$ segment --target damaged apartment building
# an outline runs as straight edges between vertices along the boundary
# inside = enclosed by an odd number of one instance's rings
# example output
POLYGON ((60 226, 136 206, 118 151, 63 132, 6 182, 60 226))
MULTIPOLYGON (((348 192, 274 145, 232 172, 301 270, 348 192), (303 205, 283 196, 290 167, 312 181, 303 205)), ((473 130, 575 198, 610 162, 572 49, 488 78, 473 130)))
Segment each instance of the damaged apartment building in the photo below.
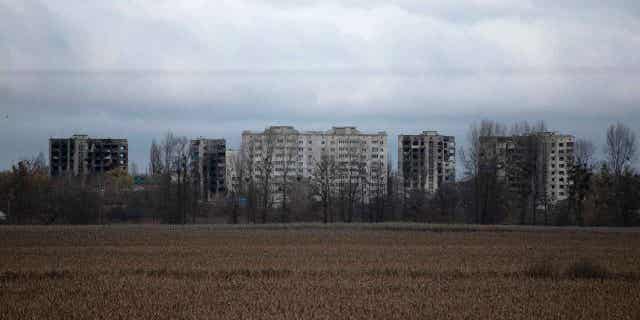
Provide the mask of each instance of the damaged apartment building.
POLYGON ((97 138, 91 138, 86 135, 74 135, 69 138, 51 138, 49 141, 49 172, 51 176, 83 176, 101 174, 118 169, 128 171, 128 144, 127 139, 97 138))
POLYGON ((481 170, 495 176, 501 181, 505 183, 510 191, 519 192, 528 192, 541 207, 546 203, 554 203, 568 198, 569 190, 571 184, 569 171, 574 157, 574 149, 575 137, 571 135, 560 134, 553 132, 542 132, 522 135, 504 136, 489 136, 480 138, 481 159, 481 170))
POLYGON ((419 134, 398 136, 398 171, 400 175, 402 185, 404 192, 417 191, 422 191, 428 194, 434 194, 442 183, 453 183, 455 179, 455 152, 456 148, 455 141, 455 137, 451 136, 440 135, 437 131, 424 131, 419 134))
POLYGON ((226 141, 223 139, 215 139, 200 138, 191 140, 190 147, 190 153, 192 164, 193 176, 200 201, 211 201, 223 197, 226 191, 226 141))

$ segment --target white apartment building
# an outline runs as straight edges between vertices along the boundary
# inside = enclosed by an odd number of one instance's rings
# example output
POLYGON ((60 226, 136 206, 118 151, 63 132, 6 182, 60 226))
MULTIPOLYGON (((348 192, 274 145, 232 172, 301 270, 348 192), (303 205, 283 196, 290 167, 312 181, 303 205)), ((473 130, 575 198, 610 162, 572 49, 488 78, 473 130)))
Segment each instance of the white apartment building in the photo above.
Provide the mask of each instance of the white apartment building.
POLYGON ((547 170, 546 181, 546 193, 550 199, 557 200, 566 200, 568 197, 569 186, 573 183, 570 179, 569 173, 570 167, 573 163, 575 155, 574 151, 575 137, 571 135, 567 135, 548 133, 545 136, 545 142, 547 146, 547 151, 545 154, 547 170))
MULTIPOLYGON (((272 126, 261 132, 243 131, 242 136, 242 154, 254 163, 253 175, 257 176, 266 164, 272 167, 267 169, 271 171, 274 178, 274 184, 286 174, 289 179, 293 178, 298 180, 312 178, 318 162, 324 157, 329 157, 335 161, 337 165, 345 167, 356 163, 359 168, 358 176, 366 180, 370 186, 372 180, 381 181, 386 181, 387 155, 387 132, 365 133, 361 132, 354 127, 334 127, 326 131, 300 131, 290 126, 272 126), (272 161, 263 161, 270 158, 272 161)), ((371 192, 370 187, 366 192, 371 192)))

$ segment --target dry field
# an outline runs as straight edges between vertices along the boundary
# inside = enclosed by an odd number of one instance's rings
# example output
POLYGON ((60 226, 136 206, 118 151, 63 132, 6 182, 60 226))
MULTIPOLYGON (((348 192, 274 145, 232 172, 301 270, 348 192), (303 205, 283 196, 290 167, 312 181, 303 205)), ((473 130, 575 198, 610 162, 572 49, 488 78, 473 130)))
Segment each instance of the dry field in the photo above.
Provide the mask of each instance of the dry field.
POLYGON ((636 230, 572 229, 444 227, 389 225, 326 228, 312 225, 290 227, 142 226, 39 227, 0 227, 0 319, 115 319, 119 318, 162 319, 431 319, 435 318, 458 319, 640 319, 640 233, 636 230))

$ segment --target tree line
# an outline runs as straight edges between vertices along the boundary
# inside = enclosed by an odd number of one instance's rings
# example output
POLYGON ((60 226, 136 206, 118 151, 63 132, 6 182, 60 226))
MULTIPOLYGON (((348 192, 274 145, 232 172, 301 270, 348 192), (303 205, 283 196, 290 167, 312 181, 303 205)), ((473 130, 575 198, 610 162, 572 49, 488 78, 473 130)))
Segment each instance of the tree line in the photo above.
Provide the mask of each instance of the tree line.
POLYGON ((634 226, 640 224, 640 176, 634 166, 637 154, 636 133, 621 123, 612 124, 606 131, 605 159, 596 160, 596 147, 592 141, 577 139, 574 146, 574 154, 568 166, 567 200, 553 201, 543 191, 538 158, 540 150, 534 147, 522 148, 531 151, 517 156, 519 160, 509 164, 508 172, 520 183, 510 184, 496 174, 499 164, 486 157, 481 140, 485 137, 512 135, 520 137, 517 143, 534 145, 536 134, 546 131, 545 123, 518 123, 509 127, 495 121, 484 120, 468 129, 468 146, 458 151, 464 170, 463 178, 456 182, 442 183, 433 195, 418 189, 408 190, 397 171, 382 164, 364 165, 360 148, 356 147, 342 159, 324 155, 317 159, 309 177, 304 177, 295 167, 297 152, 295 137, 266 135, 260 145, 243 145, 238 154, 226 163, 233 167, 232 174, 226 176, 231 187, 214 201, 202 201, 188 139, 168 132, 158 141, 154 140, 150 147, 148 172, 143 175, 116 170, 102 175, 74 177, 49 177, 44 155, 20 161, 9 170, 0 173, 0 210, 7 214, 7 224, 94 224, 128 222, 166 223, 170 224, 201 223, 375 222, 396 221, 447 223, 634 226), (276 144, 276 139, 293 142, 276 144))

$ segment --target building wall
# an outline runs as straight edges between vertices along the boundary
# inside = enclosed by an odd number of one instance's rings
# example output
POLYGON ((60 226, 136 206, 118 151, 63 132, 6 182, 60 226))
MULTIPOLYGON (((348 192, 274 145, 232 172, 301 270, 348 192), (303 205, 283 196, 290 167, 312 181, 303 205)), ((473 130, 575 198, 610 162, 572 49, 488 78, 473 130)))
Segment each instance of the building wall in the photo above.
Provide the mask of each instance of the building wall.
POLYGON ((432 194, 436 192, 441 184, 455 181, 455 168, 456 164, 455 159, 455 137, 441 135, 434 131, 425 131, 421 134, 413 135, 398 135, 398 169, 405 191, 416 190, 423 190, 428 193, 432 194))
POLYGON ((240 162, 240 151, 236 150, 227 149, 225 155, 225 160, 226 164, 225 169, 225 180, 227 192, 238 192, 239 184, 239 171, 238 173, 240 162))

